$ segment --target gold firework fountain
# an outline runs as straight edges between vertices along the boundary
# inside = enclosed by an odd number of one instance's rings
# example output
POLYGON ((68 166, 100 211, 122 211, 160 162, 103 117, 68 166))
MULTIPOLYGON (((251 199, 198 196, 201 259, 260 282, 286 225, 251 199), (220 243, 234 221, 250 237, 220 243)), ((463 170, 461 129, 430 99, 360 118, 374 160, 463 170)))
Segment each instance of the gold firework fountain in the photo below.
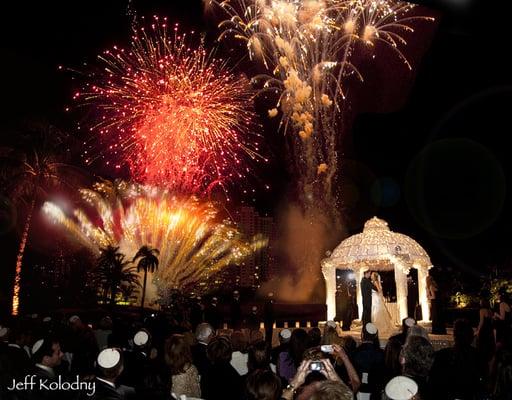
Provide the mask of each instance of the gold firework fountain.
POLYGON ((211 289, 212 277, 225 268, 242 263, 247 256, 266 245, 266 240, 260 236, 247 241, 233 223, 226 219, 221 219, 218 210, 213 203, 200 201, 194 197, 183 198, 153 187, 125 183, 121 181, 113 182, 105 181, 97 184, 91 189, 81 189, 80 194, 91 210, 76 209, 70 218, 55 204, 48 202, 43 206, 44 212, 56 222, 63 226, 72 237, 96 254, 106 246, 118 246, 123 254, 131 258, 141 246, 146 245, 159 249, 159 270, 150 277, 153 284, 148 286, 148 301, 157 300, 157 291, 164 292, 169 289, 185 290, 198 287, 205 291, 211 289), (87 216, 93 210, 94 217, 87 216))

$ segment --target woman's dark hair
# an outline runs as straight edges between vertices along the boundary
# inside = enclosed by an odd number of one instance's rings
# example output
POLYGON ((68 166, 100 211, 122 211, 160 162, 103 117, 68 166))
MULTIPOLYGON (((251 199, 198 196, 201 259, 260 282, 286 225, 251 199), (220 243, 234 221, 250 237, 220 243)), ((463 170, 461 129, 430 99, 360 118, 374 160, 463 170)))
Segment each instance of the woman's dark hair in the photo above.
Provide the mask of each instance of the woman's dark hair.
POLYGON ((350 357, 353 355, 357 347, 357 342, 352 336, 348 335, 343 337, 343 342, 342 346, 346 354, 350 357))
POLYGON ((249 372, 259 369, 270 369, 270 353, 267 345, 265 341, 261 340, 254 343, 249 347, 248 352, 248 359, 247 364, 249 372))
POLYGON ((491 308, 490 303, 488 299, 484 297, 483 296, 480 300, 480 307, 482 308, 489 309, 491 308))
POLYGON ((228 337, 222 336, 217 336, 210 341, 207 347, 207 356, 210 361, 213 365, 217 364, 230 363, 232 356, 232 346, 230 341, 228 337))
POLYGON ((289 344, 289 352, 290 356, 293 361, 296 368, 298 368, 302 361, 304 352, 308 348, 309 342, 309 337, 306 331, 299 328, 300 329, 295 329, 292 333, 289 344))
POLYGON ((281 398, 282 391, 281 381, 271 370, 256 370, 248 375, 246 382, 246 388, 247 400, 277 400, 281 398))
POLYGON ((399 376, 401 373, 400 354, 402 346, 399 340, 392 338, 388 340, 385 349, 385 366, 387 374, 392 377, 399 376))
POLYGON ((240 331, 234 331, 231 335, 231 340, 233 351, 234 352, 238 351, 242 353, 244 353, 247 351, 248 341, 245 335, 240 331))
POLYGON ((306 375, 303 386, 307 386, 311 384, 311 383, 320 382, 327 380, 327 377, 319 371, 311 371, 306 375))
POLYGON ((175 334, 166 340, 165 347, 165 360, 170 369, 172 375, 180 374, 185 372, 187 367, 192 364, 192 356, 190 347, 184 335, 175 334))
POLYGON ((309 337, 309 347, 315 347, 320 345, 322 338, 321 330, 317 327, 313 327, 308 333, 309 337))

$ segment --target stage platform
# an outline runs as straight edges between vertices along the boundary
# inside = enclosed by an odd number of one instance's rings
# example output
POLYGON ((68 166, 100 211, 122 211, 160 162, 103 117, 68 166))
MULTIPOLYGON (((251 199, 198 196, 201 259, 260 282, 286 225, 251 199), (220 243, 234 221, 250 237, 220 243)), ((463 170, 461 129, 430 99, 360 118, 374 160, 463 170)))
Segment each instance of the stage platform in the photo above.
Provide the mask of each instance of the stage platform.
MULTIPOLYGON (((447 335, 435 335, 431 334, 431 324, 419 322, 419 324, 425 328, 429 334, 429 338, 436 351, 437 350, 453 346, 453 328, 447 328, 447 335)), ((359 320, 354 320, 350 331, 342 331, 338 324, 337 330, 340 337, 349 336, 353 337, 358 344, 361 342, 361 324, 359 320)), ((274 347, 280 343, 278 338, 279 332, 285 328, 274 326, 273 332, 272 345, 274 347)), ((388 340, 391 335, 379 336, 380 344, 383 349, 386 345, 388 340)), ((313 328, 310 326, 301 326, 297 322, 294 328, 290 326, 287 328, 291 330, 301 328, 307 331, 313 328)), ((218 330, 220 334, 224 333, 230 335, 233 330, 227 329, 218 330)), ((323 331, 326 321, 318 323, 318 327, 323 331)), ((396 326, 396 331, 392 334, 397 334, 401 331, 401 327, 396 326)), ((262 325, 261 323, 260 332, 264 335, 263 323, 262 325)), ((247 335, 249 338, 249 330, 243 329, 247 335)))

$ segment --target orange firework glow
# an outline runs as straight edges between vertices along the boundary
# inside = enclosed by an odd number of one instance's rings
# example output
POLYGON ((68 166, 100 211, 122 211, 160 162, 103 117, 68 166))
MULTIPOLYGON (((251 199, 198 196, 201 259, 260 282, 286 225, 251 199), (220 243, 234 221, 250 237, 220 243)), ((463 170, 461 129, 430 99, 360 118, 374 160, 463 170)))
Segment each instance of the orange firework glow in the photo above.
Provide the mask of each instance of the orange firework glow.
MULTIPOLYGON (((92 105, 97 112, 97 120, 90 130, 99 133, 101 139, 105 141, 111 155, 121 159, 117 166, 128 165, 133 178, 137 181, 152 184, 165 184, 174 190, 198 193, 209 192, 216 186, 223 187, 228 183, 243 177, 249 173, 248 160, 262 160, 259 154, 259 135, 254 134, 252 103, 253 95, 248 80, 231 72, 224 62, 217 60, 207 51, 202 43, 195 50, 187 44, 189 40, 185 35, 179 36, 177 26, 170 32, 164 20, 160 23, 155 16, 155 23, 148 29, 135 29, 129 49, 115 47, 99 57, 102 69, 89 75, 90 83, 74 97, 83 103, 92 105)), ((87 163, 94 161, 98 157, 86 154, 87 163)))

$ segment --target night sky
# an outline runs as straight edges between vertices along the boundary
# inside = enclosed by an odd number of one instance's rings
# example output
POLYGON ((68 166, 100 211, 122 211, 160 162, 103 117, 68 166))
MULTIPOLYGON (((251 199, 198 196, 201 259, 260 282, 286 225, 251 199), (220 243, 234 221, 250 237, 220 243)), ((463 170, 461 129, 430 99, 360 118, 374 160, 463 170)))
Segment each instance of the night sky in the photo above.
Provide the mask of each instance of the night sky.
MULTIPOLYGON (((509 253, 512 231, 511 222, 512 204, 510 196, 512 165, 508 141, 512 128, 512 58, 508 55, 510 40, 505 19, 510 14, 503 2, 439 1, 429 1, 431 15, 440 16, 436 25, 418 24, 409 54, 414 61, 415 73, 410 75, 397 64, 384 62, 374 69, 369 68, 366 86, 355 92, 344 150, 343 178, 344 208, 348 216, 346 223, 350 233, 359 233, 365 220, 375 215, 385 219, 393 230, 412 236, 429 252, 434 265, 460 272, 468 278, 483 273, 492 265, 508 266, 512 262, 509 253), (463 7, 453 6, 460 3, 468 3, 463 7)), ((59 65, 73 68, 93 59, 103 50, 119 43, 127 43, 131 20, 127 13, 128 0, 12 1, 11 8, 2 11, 1 44, 2 110, 0 120, 0 145, 16 145, 18 131, 29 121, 44 121, 72 133, 77 119, 64 111, 78 85, 71 75, 58 70, 59 65)), ((161 15, 180 23, 184 29, 205 30, 213 25, 203 20, 200 0, 141 1, 131 2, 138 15, 161 15)), ((288 177, 280 152, 281 139, 275 138, 270 141, 271 165, 258 171, 259 181, 271 183, 271 192, 258 194, 253 204, 262 212, 272 214, 285 199, 285 183, 288 177)), ((24 220, 13 215, 3 219, 0 234, 2 245, 2 277, 10 277, 14 268, 18 234, 24 220)), ((40 237, 42 227, 35 225, 31 260, 46 247, 40 237)), ((8 198, 3 197, 3 215, 10 208, 8 198)))

